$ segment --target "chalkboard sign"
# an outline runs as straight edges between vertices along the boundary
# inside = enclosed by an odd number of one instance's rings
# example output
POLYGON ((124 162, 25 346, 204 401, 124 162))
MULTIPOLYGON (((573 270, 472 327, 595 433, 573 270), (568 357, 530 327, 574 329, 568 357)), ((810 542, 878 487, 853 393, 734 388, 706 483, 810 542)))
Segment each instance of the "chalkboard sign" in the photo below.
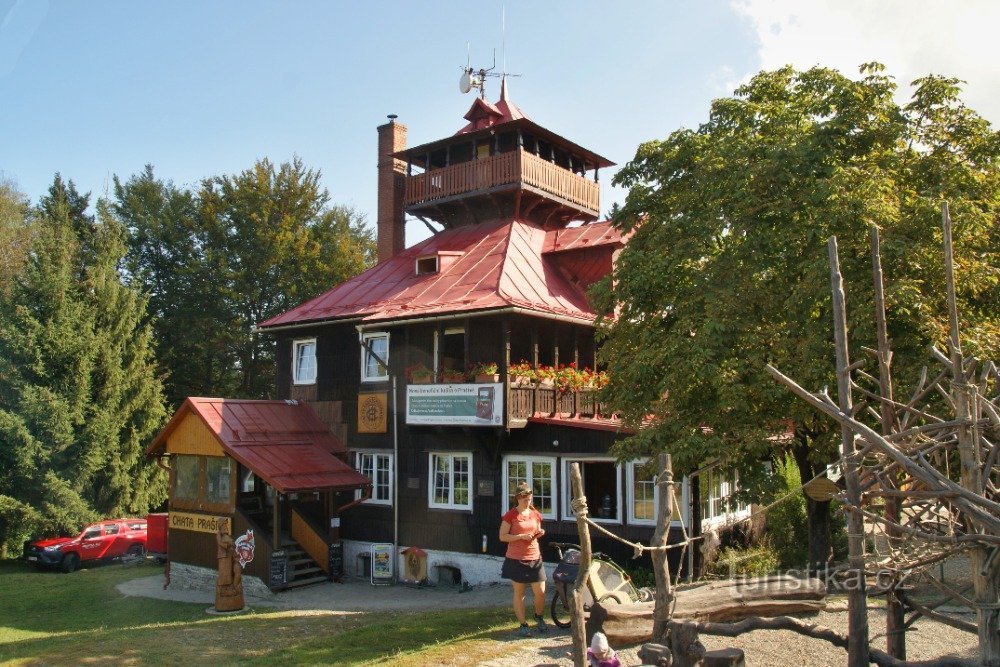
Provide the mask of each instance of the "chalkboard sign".
POLYGON ((330 579, 339 580, 344 575, 343 546, 342 542, 335 542, 328 545, 328 575, 330 579))
POLYGON ((273 551, 270 556, 269 567, 269 588, 272 590, 281 590, 287 587, 287 572, 288 564, 286 552, 282 551, 273 551))

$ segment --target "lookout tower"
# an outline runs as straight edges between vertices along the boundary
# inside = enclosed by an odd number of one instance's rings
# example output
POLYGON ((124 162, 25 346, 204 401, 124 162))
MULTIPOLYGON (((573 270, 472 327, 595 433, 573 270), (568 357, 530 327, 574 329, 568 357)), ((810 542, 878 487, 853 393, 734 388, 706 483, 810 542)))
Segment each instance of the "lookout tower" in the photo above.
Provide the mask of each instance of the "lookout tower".
MULTIPOLYGON (((600 213, 599 169, 615 165, 611 161, 533 122, 509 99, 506 80, 503 76, 499 100, 495 104, 477 96, 464 118, 468 122, 455 135, 411 148, 402 148, 398 140, 379 143, 395 147, 392 154, 380 154, 380 165, 393 163, 398 191, 385 193, 401 203, 401 209, 393 216, 401 221, 403 213, 450 228, 505 219, 515 219, 536 224, 547 229, 562 228, 572 221, 596 221, 600 213)), ((380 128, 380 133, 405 138, 405 130, 393 121, 380 128)))

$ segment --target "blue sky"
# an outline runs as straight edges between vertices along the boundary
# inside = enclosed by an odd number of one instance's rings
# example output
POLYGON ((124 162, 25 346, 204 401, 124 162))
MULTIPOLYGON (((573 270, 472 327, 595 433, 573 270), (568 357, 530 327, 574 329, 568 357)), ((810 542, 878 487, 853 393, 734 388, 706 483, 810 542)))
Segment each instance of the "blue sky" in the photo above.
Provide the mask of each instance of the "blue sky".
MULTIPOLYGON (((158 176, 192 188, 204 177, 242 171, 264 156, 278 162, 297 156, 320 172, 334 202, 355 206, 374 225, 376 198, 376 127, 392 112, 408 127, 410 146, 455 133, 472 99, 457 88, 469 43, 474 66, 502 65, 504 42, 507 72, 523 75, 510 80, 511 99, 537 122, 623 165, 640 143, 705 121, 711 99, 725 95, 757 71, 790 63, 802 68, 821 63, 854 74, 859 63, 879 59, 902 84, 930 71, 966 79, 965 101, 995 124, 1000 122, 1000 80, 992 31, 1000 22, 1000 3, 979 0, 948 4, 932 0, 813 0, 730 0, 630 2, 548 1, 410 2, 108 1, 0 0, 0 174, 34 200, 44 193, 57 170, 95 198, 105 193, 114 174, 124 179, 152 163, 158 176), (502 7, 507 31, 501 33, 502 7)), ((603 210, 626 195, 610 186, 610 174, 602 173, 603 210)), ((408 245, 427 235, 421 222, 408 224, 408 245)), ((500 87, 491 79, 487 98, 495 101, 500 87)))

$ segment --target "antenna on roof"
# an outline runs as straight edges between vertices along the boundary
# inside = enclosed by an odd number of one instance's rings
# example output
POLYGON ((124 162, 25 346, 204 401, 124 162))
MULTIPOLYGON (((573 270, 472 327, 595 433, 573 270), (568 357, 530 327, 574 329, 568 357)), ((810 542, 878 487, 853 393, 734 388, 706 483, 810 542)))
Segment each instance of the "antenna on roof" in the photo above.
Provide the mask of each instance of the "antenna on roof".
POLYGON ((461 93, 466 94, 476 87, 480 92, 480 97, 485 99, 485 81, 487 77, 501 78, 507 76, 521 76, 516 74, 497 73, 493 71, 496 67, 495 56, 495 48, 493 54, 493 65, 489 68, 482 68, 476 69, 471 66, 471 57, 467 54, 467 65, 462 69, 463 73, 460 78, 459 85, 459 89, 461 93))
POLYGON ((501 24, 502 46, 502 73, 506 75, 506 57, 505 34, 505 5, 501 5, 501 24))

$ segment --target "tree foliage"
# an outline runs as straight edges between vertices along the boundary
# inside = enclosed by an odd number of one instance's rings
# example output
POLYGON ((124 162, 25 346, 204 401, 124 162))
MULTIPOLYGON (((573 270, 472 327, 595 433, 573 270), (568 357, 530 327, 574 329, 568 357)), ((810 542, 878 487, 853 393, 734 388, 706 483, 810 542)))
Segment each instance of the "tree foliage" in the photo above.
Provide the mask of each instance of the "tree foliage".
POLYGON ((13 182, 0 178, 0 296, 6 294, 12 280, 20 271, 27 257, 33 232, 32 218, 29 214, 29 201, 17 188, 13 182))
POLYGON ((149 292, 160 356, 169 372, 167 383, 170 400, 176 404, 189 395, 217 395, 239 397, 265 397, 273 393, 274 375, 273 343, 253 333, 254 325, 309 298, 367 268, 374 258, 374 242, 362 216, 348 208, 330 205, 328 192, 319 186, 320 173, 306 168, 298 158, 278 166, 265 159, 239 174, 205 179, 197 192, 183 191, 156 178, 151 167, 124 183, 115 180, 114 214, 129 230, 128 270, 141 280, 149 292))
MULTIPOLYGON (((652 424, 622 444, 618 454, 629 457, 669 448, 680 468, 692 469, 709 457, 727 460, 759 492, 770 482, 759 462, 791 450, 806 480, 835 458, 837 438, 833 426, 772 381, 763 368, 769 362, 807 387, 835 386, 827 238, 837 235, 848 301, 851 350, 859 358, 862 346, 875 347, 868 224, 881 228, 894 368, 904 387, 927 357, 926 345, 945 342, 947 327, 940 227, 940 202, 948 200, 954 221, 963 327, 971 350, 996 357, 1000 347, 1000 217, 1000 138, 980 116, 960 103, 958 80, 932 76, 917 80, 911 101, 903 107, 895 102, 896 86, 878 64, 868 64, 857 81, 824 68, 762 72, 729 97, 713 102, 709 119, 695 130, 679 129, 664 140, 644 143, 614 181, 630 190, 615 224, 633 235, 618 261, 613 280, 597 291, 599 305, 618 316, 603 320, 603 356, 612 379, 606 395, 612 407, 634 426, 652 415, 652 424)), ((810 501, 810 532, 823 530, 827 507, 810 501)), ((828 551, 829 544, 819 541, 813 550, 814 561, 828 551)))
POLYGON ((144 447, 166 417, 142 292, 123 282, 117 267, 124 254, 123 231, 99 204, 97 222, 85 215, 87 199, 57 177, 48 195, 39 204, 30 256, 0 306, 0 552, 35 531, 67 531, 96 516, 143 514, 165 499, 167 479, 155 465, 144 458, 144 447))

